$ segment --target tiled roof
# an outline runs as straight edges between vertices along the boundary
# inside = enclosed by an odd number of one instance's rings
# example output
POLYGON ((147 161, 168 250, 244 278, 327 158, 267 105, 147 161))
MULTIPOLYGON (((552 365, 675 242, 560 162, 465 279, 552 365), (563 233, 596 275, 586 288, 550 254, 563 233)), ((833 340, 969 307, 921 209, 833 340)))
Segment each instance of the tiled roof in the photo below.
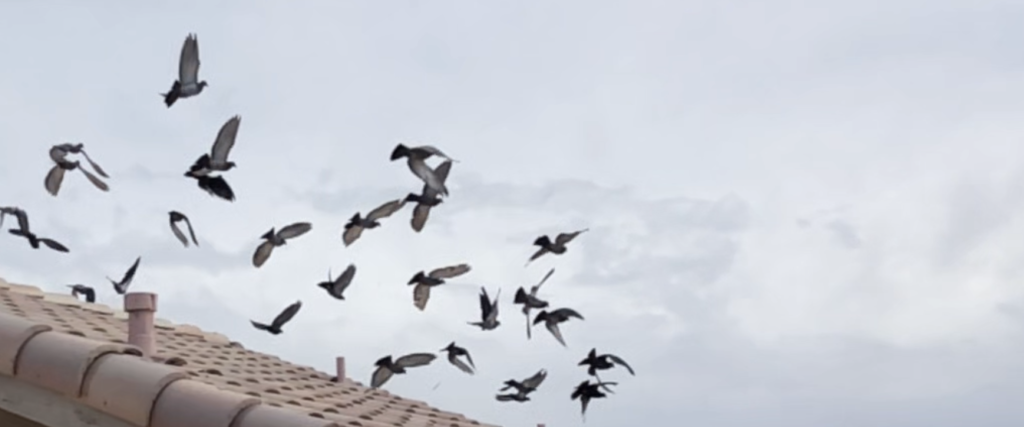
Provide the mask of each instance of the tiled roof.
POLYGON ((191 325, 177 325, 157 318, 155 362, 143 357, 139 349, 125 343, 128 336, 128 314, 104 305, 81 302, 70 295, 46 293, 35 287, 12 284, 0 279, 0 362, 0 373, 37 385, 143 427, 181 426, 265 427, 286 426, 304 427, 359 426, 365 427, 488 426, 460 415, 433 408, 423 402, 401 398, 379 389, 368 394, 365 386, 348 378, 332 383, 331 375, 247 349, 219 334, 204 332, 191 325))

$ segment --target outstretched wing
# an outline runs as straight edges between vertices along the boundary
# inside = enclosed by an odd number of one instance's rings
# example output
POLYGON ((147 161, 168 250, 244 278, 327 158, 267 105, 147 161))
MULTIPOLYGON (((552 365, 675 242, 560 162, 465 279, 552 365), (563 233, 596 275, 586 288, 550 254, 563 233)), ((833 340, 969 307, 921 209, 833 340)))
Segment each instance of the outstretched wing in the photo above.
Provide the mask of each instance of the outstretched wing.
POLYGON ((429 217, 431 206, 424 204, 420 203, 420 204, 415 205, 412 216, 411 221, 411 226, 413 230, 417 232, 421 232, 425 224, 429 217))
POLYGON ((375 389, 381 387, 385 383, 392 377, 393 373, 392 371, 383 366, 379 366, 372 374, 371 383, 371 389, 375 389))
POLYGON ((481 312, 481 318, 485 319, 488 317, 491 306, 490 302, 489 297, 485 288, 481 286, 481 292, 479 296, 479 301, 481 312))
POLYGON ((170 220, 169 220, 172 231, 177 239, 187 248, 189 244, 188 240, 182 231, 181 231, 176 222, 174 216, 171 216, 170 220))
POLYGON ((237 115, 230 118, 222 127, 219 131, 216 139, 212 147, 211 154, 211 162, 222 164, 227 162, 230 152, 234 145, 240 124, 240 116, 237 115))
POLYGON ((423 311, 429 300, 431 291, 429 286, 418 284, 414 287, 413 294, 413 298, 414 306, 420 310, 423 311))
POLYGON ((439 149, 433 146, 429 145, 424 145, 422 146, 414 147, 410 149, 411 154, 420 158, 425 159, 431 156, 431 155, 435 155, 446 159, 450 161, 454 159, 444 153, 439 149))
POLYGON ((437 279, 447 279, 456 277, 464 274, 470 271, 471 267, 467 264, 466 263, 445 267, 435 269, 428 274, 429 277, 437 279))
POLYGON ((28 232, 30 231, 30 226, 29 219, 27 213, 23 210, 19 208, 15 208, 14 213, 17 219, 19 228, 21 231, 28 232))
POLYGON ((357 225, 353 225, 345 230, 342 236, 343 242, 346 247, 350 245, 360 237, 363 230, 363 228, 357 225))
POLYGON ((350 263, 343 273, 335 280, 334 285, 335 291, 340 293, 349 287, 353 279, 356 272, 356 266, 350 263))
POLYGON ((290 239, 298 237, 310 231, 312 227, 311 223, 307 222, 298 222, 289 225, 282 228, 278 231, 277 235, 283 239, 290 239))
MULTIPOLYGON (((440 183, 444 184, 449 174, 452 164, 452 160, 447 160, 437 166, 434 170, 433 174, 440 183)), ((422 192, 423 197, 427 199, 436 198, 439 194, 435 189, 425 183, 422 192)))
POLYGON ((385 203, 369 212, 366 219, 370 221, 376 221, 390 216, 402 208, 405 203, 405 199, 397 199, 385 203))
POLYGON ((184 42, 181 53, 179 63, 179 82, 183 85, 191 83, 197 83, 198 79, 198 72, 200 65, 198 46, 197 38, 195 34, 189 34, 184 42))
POLYGON ((272 322, 272 326, 278 329, 282 328, 285 324, 289 322, 296 314, 300 310, 302 305, 301 301, 297 301, 290 305, 281 312, 272 322))
POLYGON ((92 184, 97 188, 103 191, 109 191, 109 186, 104 182, 94 175, 82 167, 76 168, 81 171, 92 184))
POLYGON ((536 296, 536 294, 539 290, 542 285, 547 281, 554 272, 555 270, 553 267, 543 278, 539 283, 531 288, 531 294, 532 296, 536 296))
POLYGON ((626 368, 630 374, 635 376, 634 370, 630 366, 630 365, 621 358, 615 355, 611 354, 606 354, 607 357, 614 363, 622 366, 626 368))
POLYGON ((69 249, 62 244, 52 239, 46 238, 40 238, 39 241, 44 244, 50 248, 59 252, 65 252, 63 253, 69 252, 69 249))
POLYGON ((109 175, 95 162, 91 158, 85 151, 84 149, 79 150, 83 156, 89 164, 92 169, 99 175, 104 178, 109 178, 109 175))
POLYGON ((396 366, 407 368, 423 366, 427 365, 436 359, 436 355, 431 353, 413 353, 398 358, 394 362, 396 366))
POLYGON ((555 242, 556 245, 563 245, 568 243, 582 233, 583 233, 589 230, 587 229, 577 231, 568 233, 561 233, 556 237, 555 242))
POLYGON ((182 213, 182 216, 188 228, 189 233, 193 243, 197 246, 199 246, 195 233, 189 218, 186 215, 185 217, 182 213))
POLYGON ((539 387, 543 382, 546 378, 547 374, 546 370, 542 369, 532 376, 526 379, 521 383, 524 388, 535 389, 539 387))
POLYGON ((584 321, 584 317, 576 311, 570 308, 559 308, 559 309, 552 311, 550 315, 557 318, 570 318, 574 317, 584 321))
POLYGON ((457 358, 453 356, 449 356, 448 361, 462 371, 473 376, 474 372, 468 365, 457 358))
POLYGON ((139 266, 141 259, 139 255, 132 265, 126 272, 122 279, 122 283, 124 287, 127 287, 133 280, 139 266))
POLYGON ((548 330, 555 338, 559 343, 565 347, 567 347, 559 328, 559 324, 555 322, 547 322, 545 325, 548 330))
POLYGON ((64 169, 58 165, 54 165, 46 176, 44 183, 46 190, 53 196, 57 196, 60 190, 64 176, 64 169))
POLYGON ((268 240, 265 240, 259 245, 254 253, 252 260, 254 266, 258 268, 262 266, 270 257, 274 248, 273 243, 268 240))

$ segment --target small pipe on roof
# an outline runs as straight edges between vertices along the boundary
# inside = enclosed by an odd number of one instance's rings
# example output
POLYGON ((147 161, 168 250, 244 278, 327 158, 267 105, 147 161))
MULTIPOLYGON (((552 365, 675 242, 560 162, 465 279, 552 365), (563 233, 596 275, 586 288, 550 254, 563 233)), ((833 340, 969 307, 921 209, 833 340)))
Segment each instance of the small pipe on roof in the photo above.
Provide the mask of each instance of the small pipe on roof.
POLYGON ((124 309, 128 314, 128 343, 141 349, 145 357, 153 357, 156 352, 156 335, 154 323, 157 306, 157 297, 156 293, 134 292, 124 295, 124 309))
POLYGON ((539 423, 538 425, 537 423, 537 427, 545 427, 547 426, 543 423, 539 423))
POLYGON ((342 382, 346 377, 345 362, 345 358, 340 356, 336 358, 336 372, 337 382, 342 382))

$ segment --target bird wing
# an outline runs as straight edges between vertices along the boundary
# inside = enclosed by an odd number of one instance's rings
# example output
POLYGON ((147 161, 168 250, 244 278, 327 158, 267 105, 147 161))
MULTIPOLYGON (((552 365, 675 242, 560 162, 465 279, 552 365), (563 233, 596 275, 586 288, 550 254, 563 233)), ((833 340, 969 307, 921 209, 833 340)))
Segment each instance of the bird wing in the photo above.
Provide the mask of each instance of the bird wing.
POLYGON ((310 231, 312 227, 311 223, 307 222, 297 222, 284 227, 277 232, 277 236, 283 239, 292 239, 300 236, 310 231))
POLYGON ((568 243, 582 233, 588 231, 588 229, 584 229, 578 231, 567 233, 560 233, 556 238, 554 243, 557 245, 563 245, 568 243))
POLYGON ((363 230, 363 228, 357 225, 353 225, 345 230, 342 236, 343 242, 346 247, 350 245, 360 237, 363 230))
POLYGON ((404 368, 418 367, 427 365, 436 359, 436 355, 431 353, 413 353, 400 357, 394 361, 395 365, 404 368))
POLYGON ((189 244, 188 240, 182 231, 181 231, 176 222, 174 216, 171 216, 170 220, 170 224, 172 231, 177 239, 187 248, 189 244))
POLYGON ((471 356, 467 349, 465 352, 465 354, 466 358, 469 363, 469 365, 473 367, 475 370, 475 365, 471 356))
POLYGON ((104 182, 94 175, 82 167, 76 168, 81 171, 92 184, 97 188, 103 191, 109 191, 109 186, 104 182))
POLYGON ((179 82, 183 85, 190 83, 196 83, 198 80, 198 72, 200 65, 198 46, 197 38, 195 34, 189 34, 184 43, 181 52, 179 64, 179 82))
POLYGON ((499 306, 498 301, 500 297, 501 289, 499 288, 495 298, 490 305, 490 309, 485 319, 486 322, 495 323, 497 319, 499 312, 499 306))
POLYGON ((439 268, 432 270, 428 275, 429 277, 437 279, 447 279, 456 277, 464 274, 470 271, 472 269, 468 264, 465 263, 456 265, 439 268))
POLYGON ((197 246, 199 246, 195 233, 189 218, 183 214, 182 213, 182 218, 183 218, 188 228, 189 234, 193 243, 197 246))
MULTIPOLYGON (((445 183, 450 171, 452 164, 452 160, 446 160, 433 169, 433 174, 441 184, 445 183)), ((435 198, 440 194, 435 190, 430 185, 424 184, 422 194, 424 198, 435 198)))
POLYGON ((405 203, 405 199, 397 199, 385 203, 369 212, 366 218, 369 221, 374 221, 389 217, 403 207, 405 203))
POLYGON ((236 115, 227 120, 219 131, 216 139, 212 147, 210 160, 214 163, 222 163, 227 162, 230 152, 234 145, 240 124, 240 116, 236 115))
POLYGON ((545 325, 549 332, 555 337, 557 341, 565 347, 567 346, 563 338, 559 328, 558 323, 554 322, 546 322, 545 325))
POLYGON ((430 297, 430 288, 432 287, 420 284, 416 284, 413 291, 413 298, 414 306, 420 310, 424 310, 428 302, 430 297))
POLYGON ((271 255, 274 247, 272 242, 268 241, 263 241, 257 248, 253 256, 252 261, 254 266, 258 268, 262 266, 268 259, 271 255))
POLYGON ((139 256, 134 262, 130 268, 128 269, 123 277, 121 283, 125 289, 131 283, 138 268, 141 260, 141 256, 139 256))
POLYGON ((86 160, 89 164, 92 169, 99 175, 104 178, 109 178, 109 175, 95 162, 91 158, 82 148, 81 153, 86 160))
POLYGON ((624 367, 629 371, 631 375, 635 375, 634 371, 627 362, 626 362, 621 358, 615 355, 611 354, 605 354, 614 364, 620 365, 624 367))
POLYGON ((468 374, 472 375, 474 374, 473 370, 468 365, 457 358, 454 353, 450 353, 448 358, 449 362, 460 370, 468 374))
POLYGON ((79 291, 84 294, 86 301, 86 302, 93 303, 95 302, 95 291, 93 288, 89 287, 84 287, 79 291))
POLYGON ((53 196, 57 196, 60 190, 64 176, 64 169, 58 165, 54 165, 46 176, 44 183, 46 190, 53 196))
POLYGON ((496 395, 496 400, 499 401, 513 401, 516 395, 511 393, 509 394, 500 394, 496 395))
POLYGON ((558 318, 569 318, 574 317, 584 321, 584 317, 576 311, 570 308, 560 308, 553 311, 549 314, 558 318))
POLYGON ((417 232, 421 232, 425 224, 429 217, 431 206, 424 204, 420 203, 415 205, 412 216, 411 221, 411 226, 413 230, 417 232))
POLYGON ((349 287, 353 279, 356 272, 356 266, 353 264, 349 264, 342 274, 334 281, 333 285, 335 292, 340 293, 349 287))
POLYGON ((422 146, 414 147, 410 149, 414 154, 424 159, 432 155, 436 155, 440 157, 444 158, 450 161, 452 158, 444 153, 439 149, 433 146, 429 145, 424 145, 422 146))
POLYGON ((486 289, 483 287, 481 287, 481 293, 479 296, 479 300, 481 312, 481 318, 485 320, 488 316, 491 306, 489 298, 486 289))
POLYGON ((270 326, 267 325, 262 323, 251 320, 250 321, 250 322, 254 328, 259 329, 257 330, 262 330, 266 331, 270 329, 270 326))
POLYGON ((235 201, 235 196, 230 186, 224 178, 220 176, 211 177, 209 176, 201 176, 198 181, 198 185, 212 195, 230 201, 235 201))
POLYGON ((543 382, 546 378, 547 374, 546 370, 542 369, 532 376, 526 379, 521 383, 524 388, 531 389, 535 389, 539 387, 543 382))
POLYGON ((540 257, 548 252, 547 248, 541 247, 530 257, 527 263, 528 264, 533 261, 540 257))
POLYGON ((278 315, 274 319, 272 322, 272 326, 278 329, 282 328, 283 326, 291 320, 302 307, 301 301, 297 301, 286 308, 278 315))
POLYGON ((52 249, 61 252, 69 252, 69 249, 62 244, 52 239, 46 238, 40 238, 39 241, 47 246, 52 249))
POLYGON ((27 213, 23 210, 19 208, 15 208, 14 213, 16 217, 18 222, 18 226, 21 231, 28 232, 30 231, 30 226, 29 219, 27 213))
POLYGON ((543 278, 538 284, 532 287, 531 288, 531 296, 536 296, 536 294, 539 290, 542 285, 547 281, 554 272, 555 270, 553 267, 543 278))
POLYGON ((528 339, 532 339, 532 324, 530 320, 529 312, 527 310, 525 313, 527 335, 528 339))
POLYGON ((444 182, 440 180, 427 163, 421 159, 415 159, 410 157, 408 164, 414 175, 421 179, 430 189, 440 195, 447 196, 448 192, 444 182))
POLYGON ((376 370, 373 372, 371 380, 371 389, 379 388, 391 378, 393 374, 393 372, 384 366, 378 366, 376 370))

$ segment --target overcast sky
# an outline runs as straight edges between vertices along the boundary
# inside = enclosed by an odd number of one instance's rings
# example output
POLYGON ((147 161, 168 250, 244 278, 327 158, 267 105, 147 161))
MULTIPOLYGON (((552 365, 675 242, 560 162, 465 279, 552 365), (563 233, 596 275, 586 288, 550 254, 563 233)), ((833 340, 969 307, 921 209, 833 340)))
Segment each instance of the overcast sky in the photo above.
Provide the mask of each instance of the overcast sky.
POLYGON ((391 380, 388 390, 487 422, 507 426, 581 426, 579 407, 568 395, 586 374, 575 365, 591 347, 623 356, 638 372, 605 374, 620 383, 615 396, 591 404, 586 425, 938 427, 1024 425, 1024 157, 1024 56, 1020 51, 1024 5, 1014 0, 716 1, 519 1, 251 2, 4 2, 0 7, 0 204, 25 207, 37 232, 66 242, 71 254, 31 250, 24 240, 0 236, 0 277, 62 293, 67 282, 94 284, 106 304, 121 305, 103 276, 118 276, 141 254, 134 290, 160 293, 160 317, 226 334, 248 347, 331 372, 335 355, 347 356, 351 377, 367 383, 374 360, 384 355, 437 350, 453 340, 471 350, 480 372, 471 378, 442 363, 391 380), (339 238, 346 218, 422 187, 403 163, 387 160, 395 143, 436 145, 458 160, 449 178, 450 200, 435 210, 423 233, 411 232, 408 207, 346 249, 339 238), (239 198, 234 204, 210 197, 181 175, 210 146, 220 126, 235 113, 243 117, 228 178, 239 198), (569 349, 562 348, 542 328, 527 342, 522 315, 509 303, 516 287, 533 285, 552 266, 557 270, 542 291, 553 305, 577 308, 587 319, 562 325, 569 349), (56 199, 44 191, 49 145, 79 140, 111 176, 109 194, 97 191, 77 173, 69 175, 56 199), (181 43, 190 31, 198 34, 206 92, 166 109, 159 96, 175 80, 181 43), (413 308, 407 280, 417 271, 464 262, 474 271, 435 291, 425 313, 413 308), (262 232, 297 221, 312 221, 313 231, 282 248, 258 271, 249 261, 262 232), (530 404, 502 404, 492 399, 502 380, 527 377, 542 367, 551 373, 530 404), (536 236, 587 227, 566 254, 523 266, 536 236), (478 317, 478 286, 501 290, 502 327, 485 333, 464 324, 478 317), (346 302, 331 299, 315 284, 352 262, 359 268, 346 302), (298 298, 306 306, 279 337, 253 330, 247 319, 267 320, 298 298), (184 249, 168 230, 167 210, 189 214, 202 247, 184 249))

